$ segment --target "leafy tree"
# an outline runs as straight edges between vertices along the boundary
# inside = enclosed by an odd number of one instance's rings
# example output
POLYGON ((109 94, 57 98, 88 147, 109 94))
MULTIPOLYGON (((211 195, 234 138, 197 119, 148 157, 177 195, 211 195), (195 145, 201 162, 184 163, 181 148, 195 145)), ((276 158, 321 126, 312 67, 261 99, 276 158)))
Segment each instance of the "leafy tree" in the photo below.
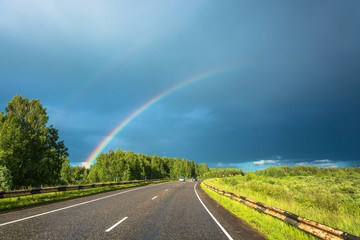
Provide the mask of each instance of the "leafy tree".
POLYGON ((10 171, 4 166, 0 166, 0 191, 4 191, 11 190, 13 185, 12 177, 10 171))
POLYGON ((13 178, 13 183, 16 188, 21 187, 47 185, 55 184, 59 182, 60 178, 60 171, 63 163, 68 155, 67 149, 62 141, 59 141, 58 130, 52 126, 47 126, 48 118, 46 112, 46 108, 43 108, 39 100, 29 100, 18 95, 16 95, 7 105, 5 109, 5 115, 2 111, 0 114, 0 165, 6 166, 9 170, 13 178))
POLYGON ((91 165, 90 169, 89 170, 88 180, 91 184, 92 183, 100 182, 99 172, 98 169, 98 165, 94 164, 96 165, 91 165))
POLYGON ((63 161, 61 172, 60 171, 61 179, 62 183, 66 184, 70 184, 72 180, 71 177, 71 166, 69 164, 70 160, 69 159, 65 159, 64 163, 63 161))
POLYGON ((65 159, 61 171, 61 180, 63 184, 69 185, 80 184, 84 184, 88 182, 88 172, 89 170, 84 167, 76 166, 70 166, 69 163, 69 159, 65 159))

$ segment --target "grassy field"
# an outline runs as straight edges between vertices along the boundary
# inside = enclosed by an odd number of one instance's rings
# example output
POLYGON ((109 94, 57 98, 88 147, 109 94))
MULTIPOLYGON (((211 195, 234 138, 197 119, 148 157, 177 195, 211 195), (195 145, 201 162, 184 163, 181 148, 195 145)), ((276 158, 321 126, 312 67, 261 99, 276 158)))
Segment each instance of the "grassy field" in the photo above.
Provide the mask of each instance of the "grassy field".
POLYGON ((132 184, 120 185, 103 187, 87 189, 78 190, 66 191, 47 193, 38 194, 25 196, 8 198, 0 199, 0 212, 10 210, 26 207, 43 204, 51 202, 80 197, 111 191, 116 190, 147 185, 161 182, 163 181, 158 181, 154 182, 147 182, 132 184))
MULTIPOLYGON (((337 170, 324 175, 323 171, 316 174, 308 173, 302 171, 299 176, 293 172, 281 174, 278 176, 268 176, 262 172, 248 173, 243 176, 238 176, 205 180, 206 183, 221 189, 229 191, 272 206, 280 208, 312 220, 314 220, 350 233, 360 237, 360 173, 353 171, 337 170)), ((214 193, 210 193, 215 199, 239 216, 264 233, 271 239, 315 239, 309 234, 307 234, 291 226, 285 227, 282 221, 276 219, 261 213, 235 201, 214 193)))

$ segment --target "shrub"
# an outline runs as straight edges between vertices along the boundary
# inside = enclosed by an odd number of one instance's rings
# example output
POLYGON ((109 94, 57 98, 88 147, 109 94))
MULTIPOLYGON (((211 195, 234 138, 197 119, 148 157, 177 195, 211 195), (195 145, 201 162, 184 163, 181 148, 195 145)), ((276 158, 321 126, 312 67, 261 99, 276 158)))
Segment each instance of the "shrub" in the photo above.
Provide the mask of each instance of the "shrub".
POLYGON ((277 183, 273 180, 271 179, 267 181, 269 182, 268 183, 270 184, 274 184, 277 183))
POLYGON ((225 177, 227 178, 222 178, 223 183, 227 184, 231 186, 234 186, 238 184, 238 182, 236 178, 234 177, 225 177))
POLYGON ((250 181, 258 178, 256 174, 252 173, 247 173, 245 176, 245 180, 248 181, 250 181))

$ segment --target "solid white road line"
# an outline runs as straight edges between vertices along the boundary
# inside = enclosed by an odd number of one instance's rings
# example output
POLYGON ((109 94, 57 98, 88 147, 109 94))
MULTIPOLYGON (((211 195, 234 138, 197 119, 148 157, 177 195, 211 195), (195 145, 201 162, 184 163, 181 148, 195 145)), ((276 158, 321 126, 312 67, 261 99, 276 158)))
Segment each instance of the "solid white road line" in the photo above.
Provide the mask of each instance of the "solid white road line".
POLYGON ((161 184, 166 184, 164 183, 158 183, 160 184, 156 184, 148 186, 140 187, 125 191, 114 194, 99 198, 84 202, 69 206, 61 208, 46 212, 23 218, 0 224, 0 227, 6 225, 22 221, 45 215, 56 212, 64 210, 78 206, 90 203, 108 198, 126 193, 138 190, 149 187, 155 186, 161 184))
POLYGON ((111 227, 104 232, 109 232, 122 222, 126 220, 128 217, 125 217, 111 227))
POLYGON ((202 201, 199 196, 196 190, 196 188, 195 188, 198 183, 197 182, 194 186, 194 190, 199 200, 203 206, 209 214, 217 224, 220 228, 225 234, 228 238, 229 240, 233 240, 233 239, 229 234, 218 221, 211 213, 202 201))
POLYGON ((153 200, 157 198, 158 197, 156 196, 151 199, 153 200))

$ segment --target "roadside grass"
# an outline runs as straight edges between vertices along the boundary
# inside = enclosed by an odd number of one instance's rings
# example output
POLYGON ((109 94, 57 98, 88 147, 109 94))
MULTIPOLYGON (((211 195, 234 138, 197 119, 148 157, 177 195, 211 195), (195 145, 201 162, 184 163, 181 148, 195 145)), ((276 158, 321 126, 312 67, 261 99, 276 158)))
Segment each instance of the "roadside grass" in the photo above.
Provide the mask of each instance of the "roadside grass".
POLYGON ((299 229, 285 222, 266 214, 261 213, 254 209, 242 203, 225 196, 219 194, 209 189, 201 183, 201 188, 211 197, 220 204, 238 217, 244 220, 258 230, 264 234, 271 240, 280 240, 284 239, 299 240, 314 240, 318 239, 318 238, 299 229))
POLYGON ((77 190, 65 191, 46 193, 17 197, 8 198, 0 199, 0 212, 22 208, 27 207, 59 201, 68 199, 81 197, 96 194, 117 190, 128 188, 137 187, 158 183, 164 182, 166 181, 156 181, 152 182, 146 182, 130 184, 110 186, 96 188, 77 190))
MULTIPOLYGON (((248 173, 244 176, 234 176, 230 177, 204 180, 206 183, 212 186, 238 194, 249 198, 293 213, 301 216, 330 226, 360 237, 360 174, 354 172, 349 174, 337 174, 325 176, 320 175, 304 176, 284 176, 280 177, 260 176, 253 173, 248 173)), ((272 228, 266 220, 263 224, 267 228, 272 228)), ((260 214, 261 218, 265 218, 266 214, 260 214)), ((295 237, 290 237, 289 239, 302 239, 295 237)), ((234 201, 230 199, 228 200, 223 200, 223 202, 234 201)), ((255 225, 252 218, 250 224, 255 225)), ((245 208, 251 208, 244 205, 245 208)), ((255 209, 254 211, 259 214, 255 209)))

